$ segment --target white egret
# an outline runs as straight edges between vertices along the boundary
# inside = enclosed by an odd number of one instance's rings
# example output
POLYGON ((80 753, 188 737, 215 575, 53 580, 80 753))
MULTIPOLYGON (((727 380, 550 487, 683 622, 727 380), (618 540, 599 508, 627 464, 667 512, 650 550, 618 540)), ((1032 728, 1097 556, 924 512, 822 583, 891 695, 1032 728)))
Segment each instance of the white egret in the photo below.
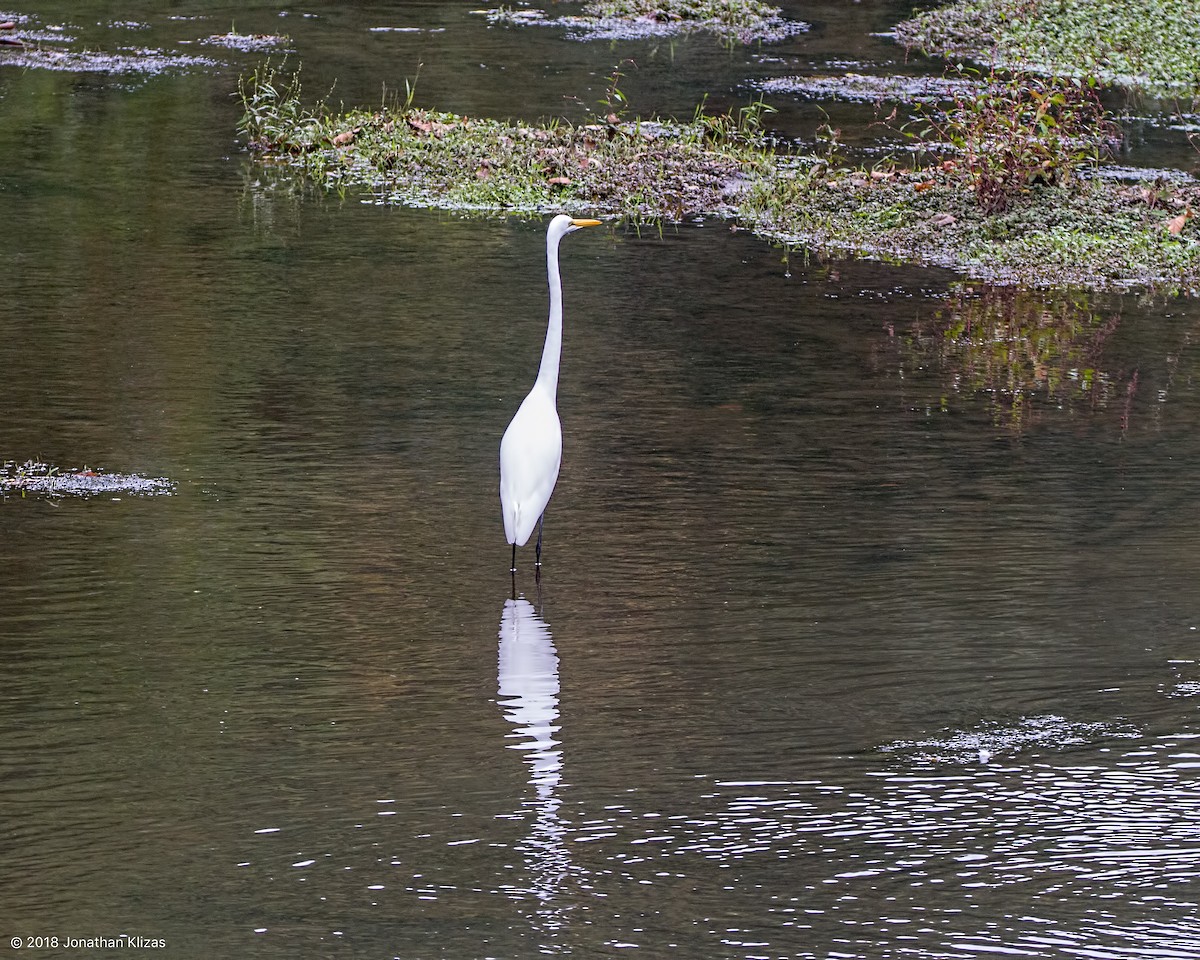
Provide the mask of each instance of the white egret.
POLYGON ((556 399, 562 340, 562 295, 558 261, 558 249, 562 237, 581 228, 599 225, 600 221, 592 219, 576 219, 559 214, 551 220, 547 230, 547 267, 550 306, 548 327, 537 379, 505 431, 500 447, 500 497, 507 541, 512 545, 512 572, 516 571, 516 548, 526 544, 534 528, 538 526, 535 565, 540 567, 542 518, 558 477, 562 447, 561 427, 556 407, 556 399))

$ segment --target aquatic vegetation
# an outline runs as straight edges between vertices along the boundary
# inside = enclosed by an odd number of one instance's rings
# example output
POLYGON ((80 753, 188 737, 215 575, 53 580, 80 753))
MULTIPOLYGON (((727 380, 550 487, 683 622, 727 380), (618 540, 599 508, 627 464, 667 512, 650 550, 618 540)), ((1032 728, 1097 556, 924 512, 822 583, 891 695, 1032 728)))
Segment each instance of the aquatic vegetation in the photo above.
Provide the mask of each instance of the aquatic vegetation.
POLYGON ((13 492, 22 496, 28 493, 36 493, 54 496, 85 496, 131 494, 146 496, 167 495, 174 493, 174 485, 166 478, 147 478, 139 475, 99 472, 86 467, 63 470, 47 463, 31 460, 19 465, 10 462, 0 463, 0 497, 13 492))
MULTIPOLYGON (((59 26, 45 26, 29 16, 0 13, 0 66, 68 72, 147 77, 166 73, 218 66, 218 62, 209 57, 167 52, 159 49, 122 46, 117 53, 85 48, 72 50, 71 45, 78 44, 77 38, 59 26)), ((146 24, 134 21, 111 21, 108 25, 110 29, 131 31, 144 29, 146 24)))
POLYGON ((1170 291, 1200 292, 1200 243, 1190 226, 1175 236, 1168 225, 1188 207, 1200 207, 1200 187, 1163 187, 1160 192, 1140 185, 1124 186, 1096 179, 1034 185, 1025 200, 1002 213, 987 214, 977 201, 971 184, 956 162, 918 168, 834 169, 821 164, 781 166, 771 179, 754 181, 738 213, 747 224, 767 237, 828 252, 945 266, 991 282, 1115 289, 1147 285, 1170 291))
MULTIPOLYGON (((337 190, 368 190, 378 201, 448 209, 533 213, 572 211, 594 215, 675 221, 711 215, 729 217, 770 239, 805 246, 820 255, 855 255, 941 265, 993 282, 1116 289, 1149 284, 1170 291, 1200 292, 1200 228, 1189 215, 1200 206, 1200 185, 1189 183, 1128 184, 1073 175, 1096 159, 1097 141, 1087 139, 1086 113, 1053 84, 1030 85, 1007 108, 1021 121, 992 135, 980 125, 1000 109, 987 106, 939 115, 917 134, 923 163, 913 169, 889 160, 872 169, 845 167, 833 155, 807 156, 775 144, 763 127, 771 108, 759 101, 733 113, 712 115, 699 110, 691 120, 623 119, 616 111, 587 124, 554 121, 538 124, 465 117, 413 107, 412 96, 387 108, 334 113, 324 106, 304 106, 297 81, 266 70, 244 82, 242 132, 260 160, 337 190), (960 145, 924 141, 927 136, 958 138, 960 145), (1009 152, 993 150, 990 134, 1009 152)), ((1071 87, 1086 99, 1091 90, 1082 84, 1071 87)), ((1105 130, 1101 117, 1092 132, 1105 130)))
POLYGON ((154 75, 177 70, 186 70, 216 66, 217 62, 207 57, 165 53, 158 50, 145 49, 130 53, 105 53, 90 51, 74 51, 50 48, 34 45, 22 45, 0 48, 0 66, 10 66, 25 69, 33 68, 76 73, 100 73, 114 75, 154 75))
POLYGON ((794 94, 820 100, 835 99, 859 102, 897 101, 907 103, 935 103, 949 100, 958 95, 973 95, 979 92, 981 85, 979 81, 964 78, 893 75, 866 75, 852 72, 836 75, 770 77, 756 86, 765 93, 780 94, 794 94))
POLYGON ((1038 183, 1065 182, 1079 166, 1098 163, 1107 147, 1120 144, 1119 132, 1098 97, 1094 80, 1044 79, 1022 73, 1002 76, 993 71, 972 88, 957 88, 950 106, 922 109, 923 130, 907 133, 922 143, 944 143, 952 147, 984 213, 1001 213, 1038 183))
POLYGON ((588 0, 580 14, 552 18, 542 10, 504 7, 483 11, 492 23, 549 25, 570 28, 591 39, 615 39, 670 35, 698 31, 710 32, 725 39, 748 43, 756 41, 775 41, 809 29, 806 23, 784 19, 780 8, 756 0, 588 0))
POLYGON ((969 58, 978 62, 1063 77, 1093 76, 1103 82, 1136 88, 1158 96, 1200 95, 1200 21, 1193 0, 1140 0, 1135 9, 1122 0, 958 0, 950 5, 927 11, 896 26, 894 33, 900 43, 929 55, 953 58, 969 58))
POLYGON ((762 108, 748 107, 736 116, 713 117, 699 112, 691 121, 649 120, 622 121, 614 112, 598 122, 575 125, 564 121, 536 124, 467 117, 413 107, 411 97, 388 108, 334 114, 321 107, 306 109, 300 103, 298 81, 266 71, 243 85, 243 132, 259 158, 306 174, 329 186, 368 189, 382 202, 453 209, 534 212, 572 210, 631 217, 676 220, 707 214, 732 215, 745 184, 774 162, 760 126, 762 108))

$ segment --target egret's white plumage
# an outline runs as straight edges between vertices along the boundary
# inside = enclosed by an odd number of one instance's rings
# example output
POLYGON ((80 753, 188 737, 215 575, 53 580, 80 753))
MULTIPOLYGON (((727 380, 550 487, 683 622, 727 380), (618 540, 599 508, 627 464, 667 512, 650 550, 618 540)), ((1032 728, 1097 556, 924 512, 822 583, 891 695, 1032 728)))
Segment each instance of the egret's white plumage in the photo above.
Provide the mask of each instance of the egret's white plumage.
MULTIPOLYGON (((562 442, 561 427, 556 408, 556 397, 562 339, 562 298, 558 259, 559 242, 565 235, 583 227, 599 225, 598 220, 576 219, 560 214, 550 222, 547 232, 547 269, 550 303, 548 329, 537 379, 506 430, 500 446, 500 496, 507 542, 513 545, 513 568, 516 547, 525 545, 541 519, 555 486, 561 461, 562 442)), ((537 557, 540 563, 540 534, 537 557)))

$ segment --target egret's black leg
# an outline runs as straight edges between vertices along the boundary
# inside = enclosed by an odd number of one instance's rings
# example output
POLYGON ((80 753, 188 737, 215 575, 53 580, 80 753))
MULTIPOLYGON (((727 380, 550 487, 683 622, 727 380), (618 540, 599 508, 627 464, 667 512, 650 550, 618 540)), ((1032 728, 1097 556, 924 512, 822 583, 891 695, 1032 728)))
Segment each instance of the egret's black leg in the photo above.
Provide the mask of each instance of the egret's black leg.
POLYGON ((512 558, 511 563, 510 572, 515 574, 516 570, 516 546, 515 542, 512 546, 512 558))
POLYGON ((544 521, 544 514, 539 520, 539 532, 535 550, 535 567, 540 568, 541 564, 542 536, 544 521))

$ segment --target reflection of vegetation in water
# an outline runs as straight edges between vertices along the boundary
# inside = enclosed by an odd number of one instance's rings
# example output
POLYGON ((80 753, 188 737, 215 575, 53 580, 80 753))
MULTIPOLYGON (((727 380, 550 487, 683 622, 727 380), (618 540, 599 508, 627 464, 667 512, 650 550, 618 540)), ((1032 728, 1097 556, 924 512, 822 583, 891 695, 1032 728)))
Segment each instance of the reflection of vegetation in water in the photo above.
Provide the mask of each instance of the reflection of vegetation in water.
POLYGON ((925 324, 919 323, 904 341, 905 347, 925 359, 933 354, 952 392, 989 395, 995 421, 1019 427, 1028 423, 1037 408, 1048 404, 1058 408, 1110 406, 1113 402, 1127 403, 1136 387, 1136 373, 1130 378, 1102 369, 1102 348, 1119 324, 1119 315, 1106 316, 1092 310, 1086 295, 1049 299, 1035 292, 1007 286, 961 287, 957 290, 947 307, 925 324))

